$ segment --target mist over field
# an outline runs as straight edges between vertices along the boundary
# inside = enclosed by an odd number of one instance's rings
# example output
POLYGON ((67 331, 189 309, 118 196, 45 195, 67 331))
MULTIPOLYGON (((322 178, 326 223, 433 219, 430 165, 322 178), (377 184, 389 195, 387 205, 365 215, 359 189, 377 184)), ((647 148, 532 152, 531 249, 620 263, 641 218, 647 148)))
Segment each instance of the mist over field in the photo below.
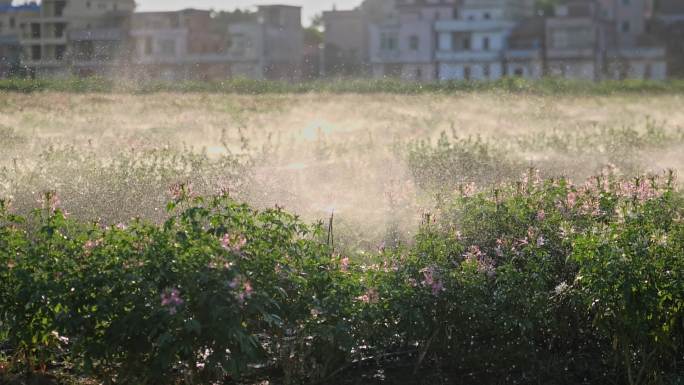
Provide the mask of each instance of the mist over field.
POLYGON ((681 169, 684 164, 682 148, 684 120, 681 95, 656 95, 568 96, 477 92, 451 95, 345 94, 261 95, 236 95, 159 93, 150 95, 114 94, 78 94, 47 92, 32 95, 6 94, 1 105, 0 126, 3 131, 3 193, 14 198, 15 204, 28 210, 46 189, 58 189, 64 208, 79 218, 115 223, 139 216, 158 221, 165 217, 164 206, 170 184, 190 181, 198 192, 211 193, 228 187, 234 195, 260 207, 279 205, 310 220, 326 220, 334 212, 338 221, 361 237, 349 236, 350 246, 369 250, 382 242, 391 228, 398 226, 400 240, 409 240, 424 214, 433 210, 435 193, 472 183, 484 191, 499 182, 517 179, 530 168, 538 168, 545 176, 584 179, 613 164, 625 175, 681 169), (441 154, 438 144, 440 137, 454 148, 441 154))

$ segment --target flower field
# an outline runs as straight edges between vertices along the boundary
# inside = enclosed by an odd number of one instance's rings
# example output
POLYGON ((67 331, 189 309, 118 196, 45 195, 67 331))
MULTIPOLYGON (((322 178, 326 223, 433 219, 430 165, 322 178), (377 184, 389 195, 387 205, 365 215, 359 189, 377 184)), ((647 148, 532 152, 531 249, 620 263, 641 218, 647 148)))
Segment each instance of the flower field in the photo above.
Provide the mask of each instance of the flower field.
POLYGON ((642 96, 629 94, 572 96, 498 94, 489 90, 457 95, 321 94, 260 96, 157 93, 142 95, 99 93, 74 94, 48 90, 30 97, 12 91, 0 95, 0 309, 0 383, 207 384, 684 384, 684 194, 678 186, 683 121, 679 94, 642 96))

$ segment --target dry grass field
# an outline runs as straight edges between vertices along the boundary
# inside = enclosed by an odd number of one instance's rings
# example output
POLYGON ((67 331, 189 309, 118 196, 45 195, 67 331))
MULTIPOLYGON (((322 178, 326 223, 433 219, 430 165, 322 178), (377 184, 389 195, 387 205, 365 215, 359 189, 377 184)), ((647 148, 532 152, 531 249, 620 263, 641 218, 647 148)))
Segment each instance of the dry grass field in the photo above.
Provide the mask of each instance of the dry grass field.
MULTIPOLYGON (((32 207, 42 190, 57 190, 66 209, 73 215, 112 223, 139 216, 160 220, 170 184, 189 180, 200 194, 227 187, 239 197, 259 206, 281 205, 311 220, 327 218, 332 211, 351 245, 367 248, 385 236, 390 226, 408 236, 430 205, 434 191, 416 181, 435 180, 434 186, 474 182, 481 187, 510 176, 517 177, 528 167, 536 167, 546 174, 583 178, 612 163, 626 173, 684 168, 684 98, 680 95, 619 94, 608 96, 529 95, 492 92, 405 95, 389 94, 365 94, 235 95, 200 93, 156 93, 150 94, 62 93, 49 91, 31 94, 0 93, 0 195, 10 195, 17 207, 32 207), (453 145, 447 152, 464 150, 481 167, 470 171, 468 164, 462 164, 463 177, 447 164, 432 170, 432 160, 411 163, 411 157, 434 147, 443 132, 453 145), (416 147, 420 141, 430 141, 430 146, 416 147)), ((462 156, 449 161, 461 162, 462 156)))

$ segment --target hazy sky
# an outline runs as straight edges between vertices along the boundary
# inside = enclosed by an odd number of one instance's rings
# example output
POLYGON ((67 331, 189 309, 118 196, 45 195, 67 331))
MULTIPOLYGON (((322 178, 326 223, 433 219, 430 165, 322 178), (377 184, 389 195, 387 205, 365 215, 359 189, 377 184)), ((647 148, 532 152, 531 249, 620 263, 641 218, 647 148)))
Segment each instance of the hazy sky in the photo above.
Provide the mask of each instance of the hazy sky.
POLYGON ((311 17, 316 14, 324 10, 328 10, 332 9, 334 3, 338 9, 350 9, 360 4, 362 0, 137 0, 138 6, 138 10, 142 11, 165 10, 174 10, 191 7, 201 9, 208 9, 210 8, 231 10, 235 8, 246 8, 252 6, 263 4, 278 4, 297 5, 303 7, 303 24, 308 25, 311 17))

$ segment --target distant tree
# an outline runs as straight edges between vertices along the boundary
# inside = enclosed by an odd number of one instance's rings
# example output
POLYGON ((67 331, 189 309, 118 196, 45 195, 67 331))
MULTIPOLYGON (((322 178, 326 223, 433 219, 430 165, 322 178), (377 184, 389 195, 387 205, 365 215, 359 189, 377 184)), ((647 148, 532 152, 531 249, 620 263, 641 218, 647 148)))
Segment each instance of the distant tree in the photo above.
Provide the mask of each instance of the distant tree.
POLYGON ((560 0, 536 0, 535 5, 536 11, 538 15, 551 16, 554 14, 554 7, 560 3, 560 0))
POLYGON ((324 28, 324 24, 323 17, 321 13, 314 15, 310 20, 310 27, 315 29, 321 32, 324 28))

